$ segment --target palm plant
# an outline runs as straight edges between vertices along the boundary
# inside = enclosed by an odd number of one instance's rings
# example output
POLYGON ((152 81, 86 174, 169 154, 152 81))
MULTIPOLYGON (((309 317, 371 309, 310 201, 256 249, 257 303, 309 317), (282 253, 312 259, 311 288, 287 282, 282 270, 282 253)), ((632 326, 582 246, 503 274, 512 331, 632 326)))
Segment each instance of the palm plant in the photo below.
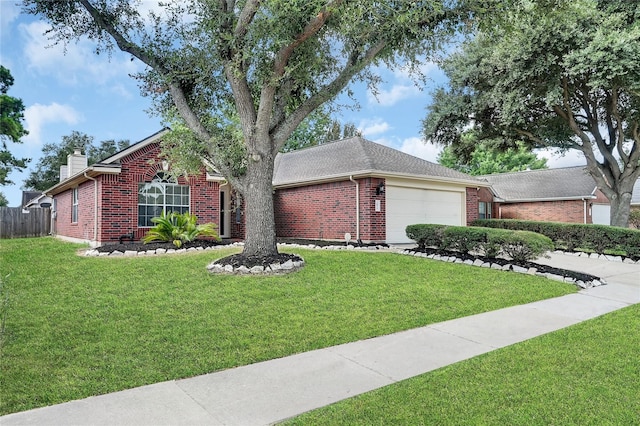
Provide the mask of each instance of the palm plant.
POLYGON ((171 242, 179 249, 185 242, 193 241, 200 236, 205 236, 212 237, 219 241, 219 236, 217 232, 217 226, 213 223, 197 224, 197 216, 186 212, 181 214, 173 211, 167 214, 163 211, 160 217, 155 217, 150 220, 156 225, 149 230, 142 240, 145 244, 151 242, 158 241, 171 242))

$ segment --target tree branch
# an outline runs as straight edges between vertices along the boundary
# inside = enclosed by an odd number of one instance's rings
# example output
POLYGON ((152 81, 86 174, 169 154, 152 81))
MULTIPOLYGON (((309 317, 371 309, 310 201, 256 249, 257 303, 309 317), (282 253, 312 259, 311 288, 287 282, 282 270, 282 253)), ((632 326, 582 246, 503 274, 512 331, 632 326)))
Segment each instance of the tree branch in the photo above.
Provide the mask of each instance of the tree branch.
POLYGON ((285 69, 288 62, 295 49, 317 33, 325 24, 328 19, 333 13, 328 10, 339 5, 345 0, 331 0, 326 4, 314 18, 309 21, 301 33, 296 36, 292 43, 282 47, 277 54, 274 63, 274 76, 278 78, 284 75, 285 69))
POLYGON ((365 52, 361 55, 359 50, 354 51, 347 60, 344 67, 336 77, 304 102, 296 111, 275 127, 272 132, 273 138, 275 142, 274 153, 280 150, 285 143, 288 136, 304 119, 308 114, 345 88, 353 76, 357 74, 368 65, 377 57, 378 53, 384 49, 387 44, 386 40, 382 39, 376 42, 365 52))
MULTIPOLYGON (((617 147, 618 156, 619 155, 623 165, 627 165, 629 161, 629 156, 624 151, 624 143, 625 139, 624 135, 624 131, 622 123, 622 119, 619 112, 618 106, 618 102, 619 98, 618 89, 614 87, 612 91, 611 98, 610 106, 611 114, 615 120, 617 124, 611 131, 615 133, 611 136, 615 143, 617 147)), ((613 123, 610 124, 613 126, 613 123)))

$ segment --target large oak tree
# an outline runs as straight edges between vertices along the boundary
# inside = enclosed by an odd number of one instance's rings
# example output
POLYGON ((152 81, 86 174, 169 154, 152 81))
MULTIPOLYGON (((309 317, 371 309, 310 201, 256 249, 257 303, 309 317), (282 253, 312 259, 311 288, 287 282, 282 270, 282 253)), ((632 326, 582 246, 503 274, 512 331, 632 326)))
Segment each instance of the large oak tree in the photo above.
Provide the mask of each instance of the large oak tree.
POLYGON ((272 181, 275 156, 301 122, 318 107, 333 99, 354 79, 376 82, 376 76, 368 71, 370 64, 393 66, 403 63, 419 69, 420 59, 428 58, 443 39, 448 39, 468 4, 449 0, 190 0, 162 3, 147 16, 141 14, 140 2, 125 0, 82 0, 58 2, 35 0, 24 0, 27 10, 48 20, 52 25, 52 34, 64 41, 86 36, 98 42, 99 50, 116 47, 147 65, 147 71, 139 76, 144 92, 154 98, 156 108, 172 123, 179 121, 185 125, 180 129, 185 149, 202 156, 219 170, 244 197, 246 204, 246 239, 243 254, 251 256, 277 254, 272 191, 272 181))
POLYGON ((483 138, 499 138, 505 147, 523 139, 532 147, 576 148, 586 157, 588 171, 611 203, 611 225, 627 227, 632 189, 640 173, 640 3, 621 0, 518 0, 512 2, 509 9, 487 22, 477 36, 444 61, 443 67, 449 79, 449 87, 437 91, 424 124, 425 138, 444 145, 458 145, 462 134, 472 126, 483 138))

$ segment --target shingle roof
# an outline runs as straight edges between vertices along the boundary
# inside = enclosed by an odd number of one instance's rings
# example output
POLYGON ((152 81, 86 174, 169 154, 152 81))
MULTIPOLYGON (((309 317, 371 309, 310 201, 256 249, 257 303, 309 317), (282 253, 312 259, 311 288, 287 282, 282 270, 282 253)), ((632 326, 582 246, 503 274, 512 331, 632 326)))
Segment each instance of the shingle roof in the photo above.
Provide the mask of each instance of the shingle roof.
POLYGON ((491 184, 496 196, 508 202, 562 199, 579 199, 593 196, 597 187, 595 181, 588 173, 584 166, 566 168, 534 170, 481 176, 478 177, 485 179, 491 184))
POLYGON ((463 181, 484 184, 474 177, 425 160, 359 137, 353 137, 288 153, 280 154, 276 157, 273 184, 275 186, 326 180, 353 175, 376 174, 382 176, 388 175, 430 178, 447 181, 463 181))

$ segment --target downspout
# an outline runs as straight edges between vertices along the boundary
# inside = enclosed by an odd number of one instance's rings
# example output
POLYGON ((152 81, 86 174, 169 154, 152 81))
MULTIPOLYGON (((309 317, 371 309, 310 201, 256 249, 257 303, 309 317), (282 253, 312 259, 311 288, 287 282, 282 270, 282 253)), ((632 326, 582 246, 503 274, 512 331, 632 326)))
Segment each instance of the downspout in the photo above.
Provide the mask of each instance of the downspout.
POLYGON ((587 199, 583 199, 583 217, 583 223, 586 224, 587 224, 587 199))
POLYGON ((93 241, 97 244, 98 222, 98 184, 97 179, 88 176, 86 172, 84 172, 84 177, 94 182, 94 236, 93 241))
POLYGON ((349 180, 355 184, 356 194, 356 241, 360 241, 360 221, 359 217, 360 213, 359 200, 360 202, 359 187, 358 182, 354 180, 352 175, 349 175, 349 180))

